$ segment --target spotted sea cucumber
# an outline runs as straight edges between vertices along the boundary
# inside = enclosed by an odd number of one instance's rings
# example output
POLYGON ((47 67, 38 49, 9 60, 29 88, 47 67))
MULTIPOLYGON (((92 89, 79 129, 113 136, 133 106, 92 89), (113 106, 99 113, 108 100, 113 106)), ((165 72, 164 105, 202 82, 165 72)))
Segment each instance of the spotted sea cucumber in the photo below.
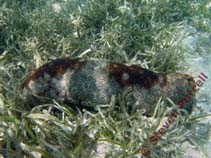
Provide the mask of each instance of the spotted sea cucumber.
MULTIPOLYGON (((146 110, 146 114, 151 115, 154 110, 156 103, 161 96, 164 98, 168 97, 174 101, 175 103, 185 96, 195 83, 193 77, 187 74, 177 73, 156 73, 154 72, 136 65, 127 65, 114 62, 108 60, 87 58, 77 58, 75 59, 66 58, 62 59, 57 59, 43 65, 26 78, 22 88, 24 96, 33 104, 34 100, 53 99, 64 102, 81 103, 84 107, 89 106, 94 107, 100 104, 108 104, 111 100, 111 96, 121 93, 130 87, 134 103, 138 104, 142 108, 146 110)), ((185 109, 191 113, 191 105, 188 105, 185 109)))

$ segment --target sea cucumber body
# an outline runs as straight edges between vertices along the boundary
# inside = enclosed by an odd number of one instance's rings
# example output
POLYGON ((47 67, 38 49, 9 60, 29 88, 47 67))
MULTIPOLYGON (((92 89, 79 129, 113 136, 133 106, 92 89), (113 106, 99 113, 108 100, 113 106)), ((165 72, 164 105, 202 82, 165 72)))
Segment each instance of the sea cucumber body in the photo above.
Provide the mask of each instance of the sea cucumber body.
POLYGON ((147 114, 153 111, 155 104, 161 96, 164 97, 168 97, 175 101, 179 100, 181 95, 183 96, 195 82, 191 76, 184 74, 169 74, 159 73, 159 74, 135 65, 128 66, 123 64, 112 62, 107 60, 79 58, 73 59, 66 58, 64 59, 57 59, 42 66, 27 78, 23 85, 23 95, 29 100, 37 99, 35 100, 42 100, 45 98, 55 99, 59 101, 66 102, 80 103, 85 106, 96 106, 100 104, 108 104, 110 101, 112 96, 121 93, 129 88, 132 90, 133 102, 134 103, 140 104, 140 107, 145 109, 147 114))

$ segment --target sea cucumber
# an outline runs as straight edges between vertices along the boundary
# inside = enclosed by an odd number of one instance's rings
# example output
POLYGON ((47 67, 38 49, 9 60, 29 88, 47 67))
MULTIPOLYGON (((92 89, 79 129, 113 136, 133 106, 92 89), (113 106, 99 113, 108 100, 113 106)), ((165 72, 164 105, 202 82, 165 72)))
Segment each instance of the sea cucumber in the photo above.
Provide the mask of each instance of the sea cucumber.
MULTIPOLYGON (((174 101, 175 103, 187 94, 195 83, 194 79, 191 75, 179 73, 156 73, 154 72, 136 65, 127 65, 114 62, 108 60, 88 58, 77 58, 73 59, 67 58, 62 59, 57 59, 45 64, 36 70, 30 75, 26 79, 22 86, 23 94, 31 104, 35 104, 38 101, 49 99, 53 99, 67 103, 74 103, 83 105, 85 107, 94 107, 100 104, 108 104, 110 101, 112 96, 121 93, 129 88, 131 89, 133 103, 135 103, 140 106, 140 109, 144 108, 147 115, 151 115, 154 110, 156 103, 161 96, 164 98, 168 97, 174 101)), ((185 109, 190 113, 192 110, 192 104, 190 101, 190 105, 186 105, 185 109)))

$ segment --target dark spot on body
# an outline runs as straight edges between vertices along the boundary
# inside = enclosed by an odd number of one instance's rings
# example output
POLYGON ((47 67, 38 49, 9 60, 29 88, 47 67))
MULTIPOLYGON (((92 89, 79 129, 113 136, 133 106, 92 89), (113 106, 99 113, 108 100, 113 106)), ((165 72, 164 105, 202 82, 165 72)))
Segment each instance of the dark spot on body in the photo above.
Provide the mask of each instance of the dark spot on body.
POLYGON ((159 81, 158 76, 157 74, 149 70, 136 66, 137 65, 128 66, 121 64, 116 63, 112 63, 107 65, 107 69, 111 77, 112 78, 117 82, 121 85, 120 86, 124 87, 133 85, 138 84, 147 89, 150 89, 155 83, 159 81), (122 75, 126 73, 130 77, 126 80, 125 81, 122 77, 122 75))

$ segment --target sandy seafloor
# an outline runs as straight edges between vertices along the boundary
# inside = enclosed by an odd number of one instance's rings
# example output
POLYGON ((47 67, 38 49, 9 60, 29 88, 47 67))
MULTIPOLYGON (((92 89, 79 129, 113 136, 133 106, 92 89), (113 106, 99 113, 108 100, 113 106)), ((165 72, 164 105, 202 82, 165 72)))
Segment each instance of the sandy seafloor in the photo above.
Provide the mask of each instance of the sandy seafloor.
MULTIPOLYGON (((187 49, 187 53, 184 64, 187 68, 187 73, 191 74, 197 80, 198 75, 202 72, 208 76, 208 78, 198 92, 196 96, 197 101, 195 110, 194 110, 192 116, 196 115, 208 113, 211 113, 211 58, 211 37, 210 35, 198 32, 197 33, 196 29, 194 35, 188 36, 183 42, 184 47, 187 49)), ((192 129, 195 133, 194 139, 201 148, 204 153, 207 153, 207 157, 211 158, 211 129, 210 131, 211 123, 211 117, 208 117, 201 119, 201 121, 195 125, 192 129)), ((187 158, 205 158, 206 156, 203 154, 199 152, 194 148, 187 144, 184 144, 184 148, 187 154, 187 158)))

